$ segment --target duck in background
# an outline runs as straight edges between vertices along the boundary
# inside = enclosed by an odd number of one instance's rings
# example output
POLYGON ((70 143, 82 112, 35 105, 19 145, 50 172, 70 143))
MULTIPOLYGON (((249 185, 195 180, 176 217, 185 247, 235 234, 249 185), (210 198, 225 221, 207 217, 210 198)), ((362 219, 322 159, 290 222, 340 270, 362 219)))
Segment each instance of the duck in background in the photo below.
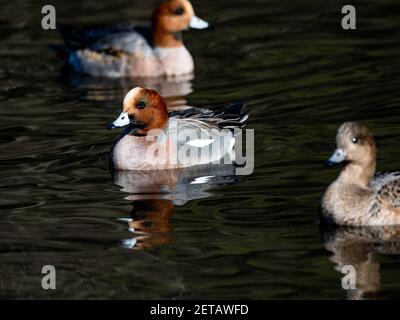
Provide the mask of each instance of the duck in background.
POLYGON ((236 104, 213 110, 193 108, 168 113, 166 104, 163 98, 154 90, 137 87, 128 92, 123 102, 123 110, 119 117, 108 126, 109 130, 121 127, 127 127, 113 148, 111 154, 112 167, 116 170, 161 170, 185 168, 200 165, 217 163, 222 160, 225 164, 234 162, 235 129, 243 127, 248 117, 248 113, 242 113, 242 104, 236 104))
POLYGON ((375 175, 377 150, 373 136, 366 127, 355 122, 346 122, 339 128, 336 139, 337 149, 326 164, 329 166, 340 163, 347 163, 337 179, 329 186, 322 200, 322 220, 332 222, 340 225, 361 226, 371 226, 400 225, 400 172, 386 173, 375 175))
POLYGON ((194 64, 192 56, 183 44, 182 32, 189 29, 205 29, 209 27, 208 23, 196 16, 192 4, 187 0, 166 0, 153 13, 151 29, 134 26, 122 26, 82 29, 67 25, 57 25, 66 45, 52 47, 64 58, 68 65, 76 71, 99 77, 158 77, 163 76, 172 77, 190 74, 194 71, 194 64))

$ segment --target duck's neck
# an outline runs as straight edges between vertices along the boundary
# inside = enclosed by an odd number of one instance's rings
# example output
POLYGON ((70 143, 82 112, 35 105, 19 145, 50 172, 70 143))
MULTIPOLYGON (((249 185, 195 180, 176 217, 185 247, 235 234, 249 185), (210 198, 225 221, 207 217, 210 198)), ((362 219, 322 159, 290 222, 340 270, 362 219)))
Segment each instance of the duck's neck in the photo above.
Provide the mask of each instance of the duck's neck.
POLYGON ((164 48, 176 48, 181 47, 183 46, 182 33, 183 32, 172 33, 165 30, 155 25, 153 29, 153 43, 155 47, 164 48))
POLYGON ((362 164, 360 163, 356 163, 350 162, 342 171, 338 179, 339 183, 348 184, 356 185, 362 188, 368 188, 371 180, 375 174, 376 167, 376 163, 375 159, 370 161, 362 164))
POLYGON ((148 136, 150 133, 158 135, 160 133, 159 130, 165 131, 165 130, 168 126, 169 119, 167 111, 163 112, 161 112, 151 119, 151 120, 152 121, 147 124, 139 124, 139 126, 136 126, 134 130, 130 133, 136 136, 148 136))

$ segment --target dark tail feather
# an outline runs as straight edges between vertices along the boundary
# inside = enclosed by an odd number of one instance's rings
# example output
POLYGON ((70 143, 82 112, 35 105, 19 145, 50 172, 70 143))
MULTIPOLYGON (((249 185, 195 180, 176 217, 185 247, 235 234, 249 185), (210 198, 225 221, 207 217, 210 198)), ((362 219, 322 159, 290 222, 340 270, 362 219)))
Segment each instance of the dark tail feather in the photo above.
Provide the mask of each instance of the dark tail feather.
POLYGON ((249 112, 247 112, 240 114, 239 117, 238 117, 234 119, 225 119, 219 122, 218 123, 219 127, 222 128, 226 128, 230 129, 237 128, 242 128, 246 125, 245 123, 249 116, 249 112))
POLYGON ((214 116, 222 120, 218 122, 219 128, 227 128, 231 129, 236 128, 241 128, 245 126, 245 123, 249 116, 249 111, 243 112, 242 113, 243 105, 241 102, 237 102, 231 104, 227 106, 223 106, 218 108, 214 111, 214 116))
POLYGON ((240 115, 243 107, 243 103, 239 102, 235 102, 228 105, 221 106, 216 109, 214 109, 215 115, 220 115, 218 114, 225 115, 240 115))

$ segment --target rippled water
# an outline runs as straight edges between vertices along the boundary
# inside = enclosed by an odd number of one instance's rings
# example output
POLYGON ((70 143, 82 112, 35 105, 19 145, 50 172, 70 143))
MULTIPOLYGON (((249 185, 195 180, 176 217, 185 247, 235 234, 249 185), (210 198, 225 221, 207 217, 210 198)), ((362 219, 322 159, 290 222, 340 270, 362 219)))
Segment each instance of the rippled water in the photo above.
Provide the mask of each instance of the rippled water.
MULTIPOLYGON (((179 84, 159 82, 149 84, 171 97, 171 103, 203 106, 241 100, 251 111, 248 127, 256 130, 255 173, 245 177, 235 177, 227 167, 206 184, 190 185, 197 176, 211 174, 194 172, 166 177, 162 175, 113 176, 109 173, 107 154, 117 134, 104 129, 119 109, 122 93, 144 80, 106 81, 76 77, 65 79, 60 76, 60 63, 46 45, 59 42, 57 33, 40 29, 42 1, 19 0, 2 7, 0 14, 0 33, 2 40, 0 51, 0 164, 1 206, 0 225, 0 298, 171 298, 330 299, 353 298, 363 292, 345 292, 341 287, 340 266, 350 264, 362 267, 366 275, 360 282, 372 298, 400 298, 400 259, 394 246, 389 250, 375 230, 321 230, 316 220, 321 194, 337 173, 337 169, 326 169, 321 165, 333 149, 336 128, 346 120, 359 120, 368 125, 376 136, 379 149, 379 170, 400 170, 399 88, 400 84, 400 32, 399 5, 397 0, 353 1, 358 11, 358 31, 343 31, 340 26, 341 1, 238 1, 193 1, 199 15, 217 26, 213 31, 185 33, 185 42, 195 58, 196 76, 179 84), (47 263, 57 268, 57 291, 41 290, 41 269, 47 263), (175 183, 167 189, 165 180, 175 183)), ((97 24, 131 20, 145 22, 155 1, 116 0, 105 1, 55 1, 58 21, 87 24, 97 24)))

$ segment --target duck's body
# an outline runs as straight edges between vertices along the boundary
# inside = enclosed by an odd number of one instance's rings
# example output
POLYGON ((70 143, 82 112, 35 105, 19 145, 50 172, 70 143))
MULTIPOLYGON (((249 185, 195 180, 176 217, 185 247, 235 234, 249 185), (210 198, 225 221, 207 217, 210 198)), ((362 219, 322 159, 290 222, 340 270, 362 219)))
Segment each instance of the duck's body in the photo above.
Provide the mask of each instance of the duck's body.
POLYGON ((400 225, 400 173, 392 173, 385 177, 378 175, 371 180, 369 186, 364 187, 354 184, 350 184, 339 178, 329 187, 324 197, 323 204, 326 211, 325 215, 336 223, 343 225, 365 226, 374 225, 378 226, 391 225, 400 225))
POLYGON ((112 154, 112 159, 113 165, 116 170, 159 170, 185 168, 215 162, 227 156, 227 161, 234 161, 232 151, 235 140, 233 133, 229 130, 218 130, 209 132, 210 126, 205 122, 188 119, 184 119, 174 116, 168 120, 168 125, 163 131, 164 138, 155 144, 152 138, 132 135, 127 132, 115 145, 112 154), (179 139, 179 132, 183 132, 183 130, 187 130, 189 134, 195 136, 195 143, 187 143, 186 140, 179 139), (181 155, 183 148, 192 155, 187 157, 181 155), (150 151, 156 148, 158 152, 153 156, 150 151), (203 159, 199 156, 202 152, 207 154, 203 159), (142 155, 140 158, 136 155, 142 155), (204 139, 200 139, 203 135, 204 139))
POLYGON ((400 173, 398 172, 375 175, 376 159, 376 146, 372 135, 365 127, 355 123, 345 123, 339 130, 337 138, 338 148, 330 160, 330 162, 337 163, 345 161, 349 162, 335 181, 329 186, 322 200, 323 218, 335 223, 343 225, 364 226, 400 225, 400 173))
POLYGON ((112 127, 128 126, 115 145, 111 153, 112 167, 116 170, 159 170, 178 169, 219 162, 223 159, 223 163, 231 163, 234 159, 232 151, 235 143, 235 137, 231 129, 242 126, 248 116, 241 113, 241 105, 233 105, 228 108, 223 108, 213 111, 195 108, 167 113, 165 103, 155 91, 141 88, 135 88, 128 93, 124 101, 124 110, 119 117, 112 125, 112 127), (146 106, 141 109, 137 107, 138 102, 146 101, 146 106))
POLYGON ((168 76, 166 77, 180 76, 192 73, 194 69, 194 63, 191 55, 184 45, 172 48, 154 47, 137 29, 133 28, 129 31, 123 31, 109 34, 88 47, 77 48, 76 50, 69 50, 68 58, 68 64, 76 71, 99 77, 109 77, 113 78, 120 77, 155 77, 168 76))
POLYGON ((196 17, 189 1, 185 0, 169 0, 160 5, 153 14, 153 24, 151 28, 145 28, 134 26, 122 26, 82 29, 65 25, 59 25, 58 28, 64 40, 66 45, 63 49, 63 56, 67 63, 76 71, 99 77, 141 77, 180 76, 192 73, 194 69, 194 64, 192 56, 183 44, 181 32, 190 28, 204 29, 208 27, 208 23, 196 17))

